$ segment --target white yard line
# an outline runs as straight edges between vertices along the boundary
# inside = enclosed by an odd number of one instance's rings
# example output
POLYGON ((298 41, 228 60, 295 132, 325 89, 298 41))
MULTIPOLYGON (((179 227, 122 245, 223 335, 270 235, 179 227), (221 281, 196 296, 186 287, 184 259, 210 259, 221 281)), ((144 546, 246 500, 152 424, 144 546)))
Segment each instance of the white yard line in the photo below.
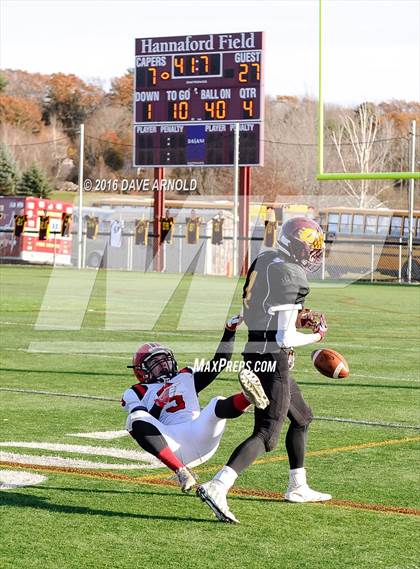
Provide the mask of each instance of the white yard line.
POLYGON ((396 428, 411 429, 420 430, 420 425, 409 425, 398 423, 392 423, 376 421, 364 420, 359 420, 348 418, 330 417, 318 416, 314 416, 314 419, 318 420, 335 422, 348 423, 360 425, 377 426, 381 427, 396 428))
POLYGON ((17 471, 2 469, 0 471, 0 490, 5 490, 35 485, 43 482, 47 480, 47 476, 29 472, 17 471))
POLYGON ((59 392, 54 392, 39 390, 0 387, 0 391, 13 392, 44 395, 66 397, 88 399, 94 400, 109 401, 114 401, 112 402, 120 401, 120 399, 100 396, 95 396, 83 394, 79 394, 59 392))
POLYGON ((29 442, 7 441, 5 442, 0 442, 0 447, 21 448, 28 448, 40 450, 60 451, 69 453, 86 454, 100 456, 104 456, 144 462, 157 464, 161 465, 161 463, 150 454, 142 451, 133 450, 129 450, 113 447, 105 447, 85 445, 62 444, 42 442, 29 442))
MULTIPOLYGON (((139 332, 138 333, 155 335, 176 336, 182 335, 183 337, 190 336, 194 338, 196 336, 196 332, 189 330, 172 331, 152 330, 143 330, 141 329, 137 330, 129 329, 125 331, 131 333, 139 332)), ((126 330, 116 329, 117 330, 104 328, 82 326, 79 330, 72 330, 59 327, 55 325, 42 324, 42 328, 49 328, 52 330, 60 330, 66 332, 82 332, 85 330, 89 330, 105 332, 123 332, 126 330)), ((31 328, 35 328, 35 323, 26 323, 7 321, 0 321, 0 325, 15 325, 21 327, 25 326, 31 328)), ((218 329, 203 331, 210 333, 220 333, 222 328, 218 329)))
POLYGON ((156 466, 151 464, 126 464, 104 463, 84 460, 80 459, 64 458, 54 456, 36 455, 27 455, 0 451, 0 462, 10 462, 20 464, 65 467, 87 469, 118 470, 129 470, 150 469, 159 468, 163 465, 156 466))
POLYGON ((68 433, 64 436, 75 437, 92 439, 107 440, 111 440, 125 437, 129 435, 128 431, 124 430, 113 430, 111 431, 92 432, 76 433, 68 433))
MULTIPOLYGON (((396 382, 405 382, 420 383, 420 379, 414 378, 400 378, 393 376, 388 376, 366 375, 357 373, 351 373, 350 377, 353 379, 361 378, 366 379, 376 379, 389 381, 396 382)), ((303 374, 310 374, 315 376, 317 375, 314 370, 299 370, 298 375, 303 374)), ((339 382, 343 381, 344 383, 347 379, 342 379, 344 380, 339 380, 339 382)), ((373 383, 372 386, 376 386, 373 383)))
MULTIPOLYGON (((121 400, 116 398, 112 398, 93 396, 82 394, 75 394, 55 392, 44 391, 13 388, 6 388, 0 387, 0 391, 25 393, 52 396, 57 396, 79 398, 98 400, 111 401, 116 402, 121 400)), ((358 420, 350 418, 328 417, 315 417, 315 419, 329 421, 348 423, 394 428, 420 429, 420 425, 408 425, 396 423, 378 422, 367 420, 358 420)), ((82 436, 78 434, 76 435, 68 435, 71 436, 82 436)), ((85 437, 89 437, 87 433, 85 437)), ((115 430, 110 432, 115 433, 115 430)), ((117 438, 116 436, 111 438, 117 438)))
POLYGON ((418 353, 418 348, 412 347, 399 347, 395 346, 373 345, 365 343, 360 343, 356 344, 345 342, 334 342, 334 347, 349 348, 362 350, 379 350, 385 353, 391 350, 393 351, 418 353))
MULTIPOLYGON (((131 357, 127 356, 121 356, 102 354, 97 354, 83 353, 83 357, 91 357, 102 358, 122 360, 129 361, 131 357)), ((37 352, 24 348, 13 348, 1 347, 0 352, 5 351, 11 351, 16 352, 16 351, 29 353, 32 354, 36 353, 39 354, 51 354, 51 353, 55 354, 59 352, 43 352, 45 351, 37 352)), ((68 353, 67 355, 71 357, 76 357, 81 354, 75 353, 68 353)))

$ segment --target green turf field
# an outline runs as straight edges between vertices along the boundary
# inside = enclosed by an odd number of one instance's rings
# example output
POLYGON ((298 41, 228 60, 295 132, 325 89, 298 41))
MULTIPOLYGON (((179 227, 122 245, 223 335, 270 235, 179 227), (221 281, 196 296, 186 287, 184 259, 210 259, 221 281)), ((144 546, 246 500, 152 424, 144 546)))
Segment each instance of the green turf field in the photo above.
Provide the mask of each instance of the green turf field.
MULTIPOLYGON (((307 305, 327 313, 330 330, 325 345, 343 353, 350 364, 351 376, 343 381, 328 379, 315 372, 310 361, 311 346, 299 350, 294 374, 317 417, 310 430, 307 464, 309 481, 315 489, 332 493, 334 500, 327 504, 291 505, 280 500, 287 483, 288 469, 282 438, 277 449, 257 462, 239 478, 229 506, 242 523, 238 526, 222 525, 196 497, 182 495, 164 468, 155 468, 145 459, 132 459, 125 452, 109 457, 106 450, 140 451, 127 436, 107 440, 75 436, 86 433, 123 430, 125 417, 118 404, 122 391, 133 383, 127 367, 132 347, 148 339, 175 346, 180 366, 193 362, 195 356, 208 357, 217 346, 225 312, 233 314, 239 307, 239 286, 232 303, 217 307, 213 300, 232 293, 232 282, 222 278, 179 278, 173 275, 141 275, 143 289, 137 292, 134 274, 85 271, 80 278, 95 278, 80 330, 59 330, 59 321, 70 322, 78 301, 77 280, 54 297, 45 297, 51 269, 1 266, 1 344, 0 469, 42 473, 48 479, 40 485, 0 491, 1 520, 0 565, 3 569, 150 568, 246 568, 307 569, 328 568, 419 569, 419 470, 420 416, 419 338, 420 292, 418 287, 371 285, 313 288, 307 305), (149 333, 135 330, 135 311, 158 314, 149 333), (170 294, 160 313, 154 305, 166 284, 170 294), (41 306, 52 324, 36 330, 41 306), (105 315, 107 293, 117 286, 110 315, 105 315), (125 299, 132 294, 134 313, 125 299), (194 310, 184 311, 191 298, 194 310), (198 331, 194 331, 194 314, 197 314, 198 331), (71 445, 54 449, 47 444, 71 445), (126 319, 131 330, 121 329, 126 319), (49 466, 29 464, 41 460, 49 466), (21 443, 38 443, 25 448, 21 443), (206 330, 205 321, 213 324, 206 330)), ((209 463, 197 469, 201 481, 209 479, 250 431, 253 417, 249 414, 229 423, 219 450, 209 463)), ((215 394, 228 395, 239 389, 234 373, 224 373, 202 394, 201 401, 205 405, 215 394)), ((238 356, 246 333, 237 333, 238 356)))

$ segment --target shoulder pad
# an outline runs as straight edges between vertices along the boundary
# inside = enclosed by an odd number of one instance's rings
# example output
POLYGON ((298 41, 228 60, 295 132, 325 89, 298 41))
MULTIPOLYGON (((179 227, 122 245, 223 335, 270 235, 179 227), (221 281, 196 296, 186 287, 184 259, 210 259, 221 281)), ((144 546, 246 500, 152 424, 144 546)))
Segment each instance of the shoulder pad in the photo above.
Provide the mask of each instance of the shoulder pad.
POLYGON ((142 399, 146 393, 147 391, 147 386, 139 383, 132 386, 131 387, 131 388, 136 394, 139 398, 140 399, 142 399))
POLYGON ((185 373, 193 374, 191 373, 193 373, 193 369, 189 367, 185 367, 183 368, 177 372, 179 373, 177 374, 185 373))

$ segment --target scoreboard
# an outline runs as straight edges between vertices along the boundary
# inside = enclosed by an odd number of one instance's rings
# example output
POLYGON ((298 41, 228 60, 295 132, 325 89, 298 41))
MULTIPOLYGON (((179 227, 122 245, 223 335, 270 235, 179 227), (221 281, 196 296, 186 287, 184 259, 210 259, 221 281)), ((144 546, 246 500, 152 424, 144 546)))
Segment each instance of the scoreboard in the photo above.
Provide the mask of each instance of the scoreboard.
POLYGON ((263 32, 243 32, 237 33, 136 39, 134 113, 134 166, 233 166, 233 140, 234 124, 240 122, 240 165, 259 165, 262 161, 261 126, 264 97, 263 92, 263 32))

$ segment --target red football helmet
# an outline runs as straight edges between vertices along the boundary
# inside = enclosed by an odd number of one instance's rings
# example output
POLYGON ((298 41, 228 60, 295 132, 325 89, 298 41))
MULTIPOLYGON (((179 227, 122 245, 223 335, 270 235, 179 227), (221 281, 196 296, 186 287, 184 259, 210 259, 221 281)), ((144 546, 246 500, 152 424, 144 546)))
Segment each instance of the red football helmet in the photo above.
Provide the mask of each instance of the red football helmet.
POLYGON ((146 343, 138 348, 133 357, 133 365, 127 367, 132 369, 139 383, 150 383, 163 382, 168 380, 175 376, 177 372, 177 363, 171 350, 157 343, 146 343))
POLYGON ((316 222, 308 218, 302 217, 290 218, 286 223, 282 226, 278 242, 278 248, 292 258, 292 261, 300 265, 307 271, 311 272, 317 270, 321 264, 323 252, 325 247, 323 230, 316 222))

